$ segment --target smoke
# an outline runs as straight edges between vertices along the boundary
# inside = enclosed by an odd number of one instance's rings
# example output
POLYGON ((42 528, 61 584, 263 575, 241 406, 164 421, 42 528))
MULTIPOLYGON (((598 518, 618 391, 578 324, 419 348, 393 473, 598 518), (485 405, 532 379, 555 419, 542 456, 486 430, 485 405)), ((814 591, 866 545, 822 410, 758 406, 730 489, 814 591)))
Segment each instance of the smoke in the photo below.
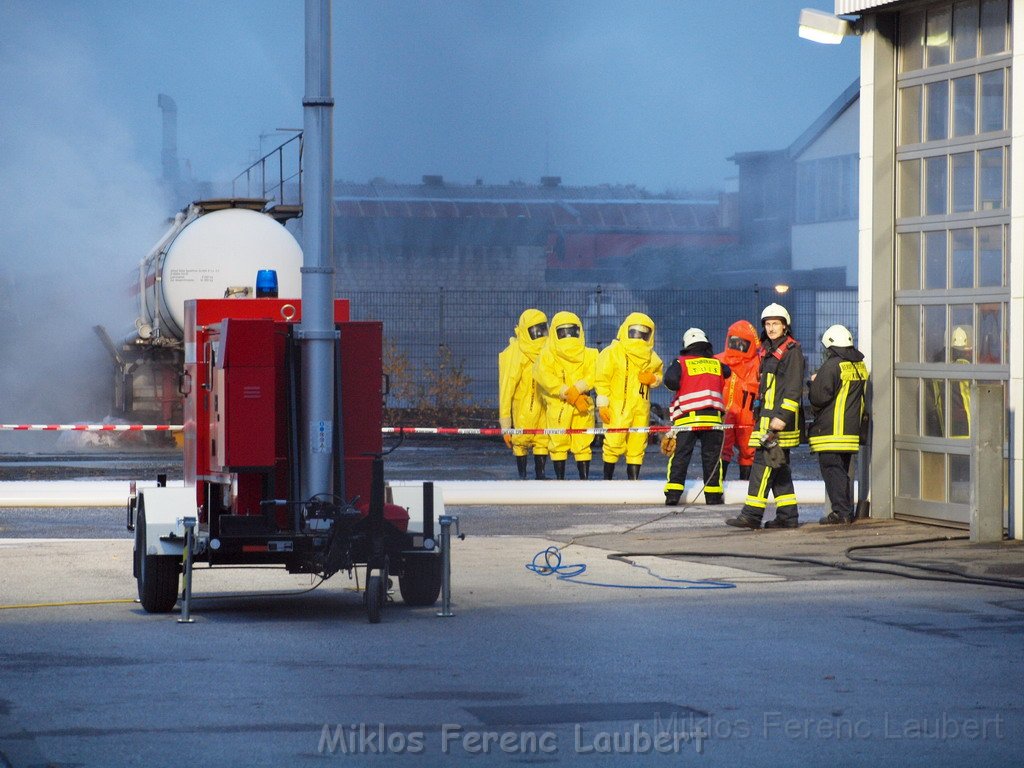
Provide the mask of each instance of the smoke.
MULTIPOLYGON (((134 311, 127 289, 134 268, 162 231, 168 213, 156 179, 132 160, 134 144, 119 114, 104 102, 102 84, 94 79, 91 59, 73 38, 35 24, 39 20, 11 19, 0 32, 0 53, 5 65, 0 90, 5 116, 0 128, 0 208, 3 212, 0 242, 0 313, 3 319, 0 347, 5 362, 0 375, 0 420, 4 423, 94 421, 109 413, 112 376, 109 358, 92 329, 100 323, 117 333, 134 319, 134 311)), ((0 445, 15 451, 52 446, 52 434, 35 440, 23 433, 0 434, 0 445)), ((154 94, 154 123, 158 120, 154 94)))

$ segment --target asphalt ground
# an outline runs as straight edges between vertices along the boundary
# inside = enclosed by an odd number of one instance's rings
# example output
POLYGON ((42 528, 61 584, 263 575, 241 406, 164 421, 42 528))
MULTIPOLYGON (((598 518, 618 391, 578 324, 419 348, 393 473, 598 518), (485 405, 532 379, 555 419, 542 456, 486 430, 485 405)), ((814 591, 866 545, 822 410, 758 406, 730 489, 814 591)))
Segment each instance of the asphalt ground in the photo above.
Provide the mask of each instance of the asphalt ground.
MULTIPOLYGON (((320 765, 341 761, 362 765, 862 765, 895 764, 911 766, 1016 765, 1024 748, 1024 673, 1014 651, 1024 633, 1024 593, 1009 583, 1024 580, 1024 551, 1019 542, 973 545, 958 531, 898 521, 862 521, 842 529, 816 525, 818 510, 801 510, 808 524, 786 531, 736 531, 721 524, 737 507, 537 507, 451 507, 467 537, 453 544, 453 617, 439 619, 436 608, 407 609, 396 594, 380 625, 367 624, 356 582, 341 573, 320 586, 276 570, 197 569, 192 624, 179 624, 179 614, 147 615, 134 601, 130 542, 118 510, 0 510, 0 525, 19 527, 22 536, 0 533, 0 765, 175 766, 194 761, 220 766, 320 765), (588 568, 573 579, 529 570, 553 546, 564 565, 588 568)), ((500 446, 406 445, 389 460, 389 477, 453 479, 514 476, 514 463, 500 446)), ((0 476, 28 468, 58 480, 80 475, 83 460, 0 462, 0 476)), ((167 457, 98 460, 99 475, 158 470, 167 457)))

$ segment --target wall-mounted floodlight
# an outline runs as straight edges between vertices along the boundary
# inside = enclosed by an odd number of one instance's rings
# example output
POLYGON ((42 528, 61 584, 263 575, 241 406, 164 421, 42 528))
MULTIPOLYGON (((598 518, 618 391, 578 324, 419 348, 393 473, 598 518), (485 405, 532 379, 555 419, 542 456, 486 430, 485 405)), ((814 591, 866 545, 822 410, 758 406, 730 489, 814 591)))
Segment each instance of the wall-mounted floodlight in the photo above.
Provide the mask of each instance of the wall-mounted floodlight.
POLYGON ((778 294, 783 295, 788 292, 790 286, 787 284, 777 284, 773 287, 778 294))
POLYGON ((798 33, 801 38, 824 44, 840 44, 844 37, 859 34, 859 24, 829 13, 815 9, 805 8, 800 11, 798 26, 798 33))

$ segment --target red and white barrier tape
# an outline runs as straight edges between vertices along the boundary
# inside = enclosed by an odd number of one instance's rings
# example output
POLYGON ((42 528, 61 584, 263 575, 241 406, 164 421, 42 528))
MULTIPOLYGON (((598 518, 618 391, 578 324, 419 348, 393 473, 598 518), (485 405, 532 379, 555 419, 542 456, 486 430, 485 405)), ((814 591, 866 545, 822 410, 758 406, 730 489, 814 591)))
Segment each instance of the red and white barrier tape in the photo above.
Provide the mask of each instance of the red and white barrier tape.
POLYGON ((71 431, 94 432, 128 432, 151 431, 174 432, 183 431, 183 425, 152 425, 130 424, 0 424, 0 431, 71 431))
MULTIPOLYGON (((564 429, 557 428, 535 429, 414 427, 382 427, 382 434, 421 434, 444 435, 493 436, 512 435, 561 435, 582 434, 601 435, 619 433, 655 433, 728 429, 733 425, 714 425, 689 427, 660 426, 656 425, 647 427, 564 429)), ((181 425, 101 424, 0 424, 0 431, 68 431, 91 432, 180 432, 185 428, 181 425)))
POLYGON ((732 425, 712 425, 691 427, 677 426, 655 426, 645 427, 566 429, 559 428, 537 429, 466 428, 393 427, 382 427, 382 434, 417 434, 494 436, 509 435, 553 435, 584 434, 599 435, 623 433, 657 433, 689 431, 720 430, 731 428, 732 425))

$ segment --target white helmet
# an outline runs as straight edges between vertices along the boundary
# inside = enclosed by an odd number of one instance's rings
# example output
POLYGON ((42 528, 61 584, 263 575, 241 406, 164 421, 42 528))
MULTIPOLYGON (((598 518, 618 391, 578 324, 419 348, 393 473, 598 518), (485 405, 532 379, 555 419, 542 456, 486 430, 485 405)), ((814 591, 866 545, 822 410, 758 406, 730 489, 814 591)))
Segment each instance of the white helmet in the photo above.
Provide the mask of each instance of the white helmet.
POLYGON ((708 343, 708 340, 703 330, 691 327, 684 332, 683 339, 683 347, 686 348, 693 344, 701 342, 708 343))
POLYGON ((822 344, 825 348, 840 347, 853 347, 854 345, 852 334, 846 327, 840 324, 834 324, 825 331, 822 337, 822 344))
POLYGON ((791 324, 791 319, 787 310, 781 305, 777 303, 772 303, 765 307, 761 314, 761 319, 762 325, 767 318, 782 318, 788 328, 791 324))

